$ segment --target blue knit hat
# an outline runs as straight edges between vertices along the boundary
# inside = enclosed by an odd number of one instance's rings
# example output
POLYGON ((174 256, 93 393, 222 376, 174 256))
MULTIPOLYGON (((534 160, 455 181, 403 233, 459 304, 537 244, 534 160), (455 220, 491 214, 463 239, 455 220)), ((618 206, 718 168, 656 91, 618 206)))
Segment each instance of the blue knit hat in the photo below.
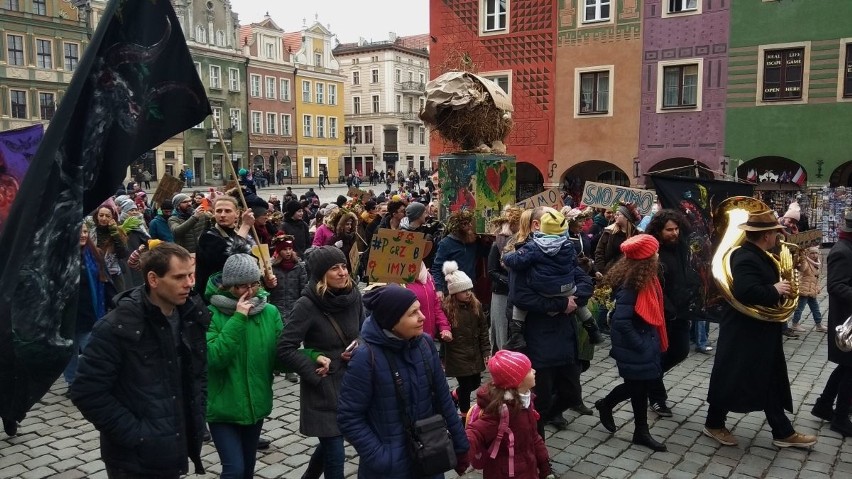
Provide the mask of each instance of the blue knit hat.
POLYGON ((363 301, 367 309, 372 312, 371 318, 384 330, 391 330, 400 320, 405 313, 417 299, 415 293, 396 284, 388 284, 388 285, 373 289, 367 292, 363 297, 363 301))

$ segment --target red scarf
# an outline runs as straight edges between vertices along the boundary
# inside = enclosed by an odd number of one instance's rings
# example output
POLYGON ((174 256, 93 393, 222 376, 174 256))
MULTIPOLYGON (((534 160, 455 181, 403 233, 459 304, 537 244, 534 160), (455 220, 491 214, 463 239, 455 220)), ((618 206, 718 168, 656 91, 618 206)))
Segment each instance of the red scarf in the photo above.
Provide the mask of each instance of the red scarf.
POLYGON ((661 351, 665 352, 668 348, 668 340, 663 309, 663 298, 661 286, 658 278, 655 277, 638 293, 635 306, 635 312, 648 324, 656 328, 659 336, 661 351))
POLYGON ((281 269, 287 273, 295 267, 297 263, 295 258, 285 259, 281 258, 277 265, 281 269))

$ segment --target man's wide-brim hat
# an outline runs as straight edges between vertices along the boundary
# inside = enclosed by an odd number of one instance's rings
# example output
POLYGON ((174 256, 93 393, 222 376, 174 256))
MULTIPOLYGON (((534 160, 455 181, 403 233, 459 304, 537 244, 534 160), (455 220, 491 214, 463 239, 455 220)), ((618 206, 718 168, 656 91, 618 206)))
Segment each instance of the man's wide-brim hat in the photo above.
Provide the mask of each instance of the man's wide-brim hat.
POLYGON ((848 233, 852 233, 852 210, 848 210, 844 216, 844 223, 838 225, 838 229, 839 229, 843 232, 848 233))
POLYGON ((744 223, 737 226, 740 230, 750 231, 781 230, 784 228, 779 223, 773 211, 769 210, 765 210, 749 213, 748 220, 744 223))

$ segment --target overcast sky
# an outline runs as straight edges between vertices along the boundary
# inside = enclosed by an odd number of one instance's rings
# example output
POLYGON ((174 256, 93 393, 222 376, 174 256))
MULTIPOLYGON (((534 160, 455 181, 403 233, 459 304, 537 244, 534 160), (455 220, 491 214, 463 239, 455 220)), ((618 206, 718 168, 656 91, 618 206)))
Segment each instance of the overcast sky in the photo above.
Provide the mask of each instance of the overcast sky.
POLYGON ((388 32, 392 31, 401 36, 429 33, 429 0, 231 0, 232 8, 239 16, 240 24, 245 25, 261 21, 267 11, 278 26, 288 32, 301 31, 304 18, 310 27, 316 19, 325 26, 331 25, 330 29, 342 43, 357 41, 359 37, 375 41, 388 40, 388 32))

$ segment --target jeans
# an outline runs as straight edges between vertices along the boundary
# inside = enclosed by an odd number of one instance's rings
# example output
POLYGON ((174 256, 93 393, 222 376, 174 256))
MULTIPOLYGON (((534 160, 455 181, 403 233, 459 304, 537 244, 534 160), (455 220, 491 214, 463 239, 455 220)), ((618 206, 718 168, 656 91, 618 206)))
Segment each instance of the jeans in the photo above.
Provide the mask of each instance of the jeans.
POLYGON ((73 381, 75 377, 78 362, 78 358, 89 341, 91 333, 87 332, 85 333, 77 333, 74 338, 74 342, 76 347, 74 352, 72 355, 70 360, 63 373, 65 381, 69 386, 73 381))
POLYGON ((252 425, 241 425, 229 423, 209 423, 209 429, 222 465, 221 479, 244 479, 253 477, 256 459, 257 446, 263 422, 262 420, 252 425))
POLYGON ((806 305, 808 305, 812 314, 815 325, 820 325, 822 320, 822 314, 820 310, 818 301, 816 297, 799 296, 798 305, 792 319, 793 325, 799 324, 801 317, 806 305))
POLYGON ((694 338, 696 346, 698 349, 702 350, 706 347, 708 343, 709 323, 706 321, 692 321, 692 334, 694 338))
POLYGON ((302 479, 318 479, 322 474, 325 479, 343 479, 344 459, 345 461, 343 436, 334 436, 332 437, 323 437, 319 438, 319 444, 312 455, 305 473, 303 474, 302 479))

